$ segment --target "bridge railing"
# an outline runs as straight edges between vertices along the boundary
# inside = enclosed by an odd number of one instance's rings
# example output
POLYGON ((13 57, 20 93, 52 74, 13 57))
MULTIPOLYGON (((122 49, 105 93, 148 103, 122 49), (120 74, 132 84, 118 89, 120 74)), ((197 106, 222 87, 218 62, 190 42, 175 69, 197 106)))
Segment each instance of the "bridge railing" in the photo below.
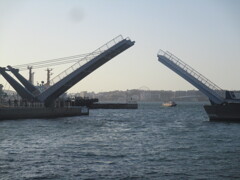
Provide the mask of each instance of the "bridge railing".
POLYGON ((88 55, 81 59, 76 63, 61 73, 57 76, 50 80, 50 85, 52 85, 59 81, 65 77, 79 68, 83 65, 85 64, 97 56, 110 48, 119 42, 123 40, 123 39, 122 35, 119 35, 102 46, 91 53, 88 54, 88 55))
POLYGON ((180 59, 171 53, 167 51, 159 50, 158 55, 160 55, 164 56, 188 73, 201 82, 209 88, 213 90, 220 96, 224 98, 225 98, 225 91, 221 89, 221 88, 197 71, 190 66, 188 65, 180 59))

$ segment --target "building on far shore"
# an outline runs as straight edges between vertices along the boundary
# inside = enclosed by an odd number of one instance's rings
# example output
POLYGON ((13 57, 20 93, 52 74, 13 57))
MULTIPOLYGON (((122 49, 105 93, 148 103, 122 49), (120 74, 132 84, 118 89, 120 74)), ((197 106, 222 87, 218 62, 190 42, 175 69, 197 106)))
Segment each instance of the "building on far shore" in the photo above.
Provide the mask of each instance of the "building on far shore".
POLYGON ((97 98, 98 98, 100 102, 127 102, 131 101, 144 102, 159 102, 172 100, 177 101, 191 101, 195 102, 202 101, 208 101, 208 98, 198 90, 178 91, 174 91, 154 90, 144 90, 132 89, 134 90, 121 91, 115 90, 117 91, 102 92, 98 93, 83 91, 85 92, 75 93, 82 97, 97 98))

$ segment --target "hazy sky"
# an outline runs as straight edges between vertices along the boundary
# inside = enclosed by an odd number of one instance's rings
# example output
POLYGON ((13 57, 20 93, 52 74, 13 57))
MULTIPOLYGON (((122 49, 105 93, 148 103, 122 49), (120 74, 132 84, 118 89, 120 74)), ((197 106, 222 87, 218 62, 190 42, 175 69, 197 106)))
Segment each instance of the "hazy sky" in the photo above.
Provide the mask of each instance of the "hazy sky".
MULTIPOLYGON (((110 40, 120 34, 135 41, 135 45, 110 61, 98 69, 74 86, 69 92, 92 91, 98 92, 103 91, 135 89, 147 87, 151 90, 190 90, 195 88, 176 74, 159 62, 157 58, 157 53, 159 49, 167 50, 173 53, 192 67, 224 89, 239 90, 240 86, 240 4, 240 0, 38 0, 0 0, 0 67, 29 63, 79 54, 88 53, 96 49, 110 40)), ((46 81, 46 69, 35 69, 35 82, 46 81)), ((53 72, 55 76, 71 64, 54 68, 53 72)), ((0 81, 8 90, 9 87, 1 75, 0 81)), ((22 71, 23 75, 27 77, 27 71, 22 71)))

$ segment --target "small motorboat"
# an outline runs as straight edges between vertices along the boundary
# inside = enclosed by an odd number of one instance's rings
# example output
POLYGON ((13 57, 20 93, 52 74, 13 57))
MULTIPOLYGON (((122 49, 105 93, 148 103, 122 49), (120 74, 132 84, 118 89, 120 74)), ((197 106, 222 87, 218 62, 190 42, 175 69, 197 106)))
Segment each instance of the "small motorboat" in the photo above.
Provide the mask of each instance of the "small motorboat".
POLYGON ((175 107, 177 104, 173 101, 167 101, 169 102, 164 102, 162 105, 165 107, 175 107))

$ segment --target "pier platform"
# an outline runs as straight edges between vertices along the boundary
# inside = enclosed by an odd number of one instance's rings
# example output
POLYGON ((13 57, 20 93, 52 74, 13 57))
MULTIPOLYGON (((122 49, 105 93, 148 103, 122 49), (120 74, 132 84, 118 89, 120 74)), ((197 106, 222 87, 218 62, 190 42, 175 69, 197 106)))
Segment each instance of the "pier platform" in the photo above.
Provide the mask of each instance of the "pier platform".
POLYGON ((138 109, 138 104, 136 103, 94 103, 90 105, 89 108, 90 109, 138 109))

